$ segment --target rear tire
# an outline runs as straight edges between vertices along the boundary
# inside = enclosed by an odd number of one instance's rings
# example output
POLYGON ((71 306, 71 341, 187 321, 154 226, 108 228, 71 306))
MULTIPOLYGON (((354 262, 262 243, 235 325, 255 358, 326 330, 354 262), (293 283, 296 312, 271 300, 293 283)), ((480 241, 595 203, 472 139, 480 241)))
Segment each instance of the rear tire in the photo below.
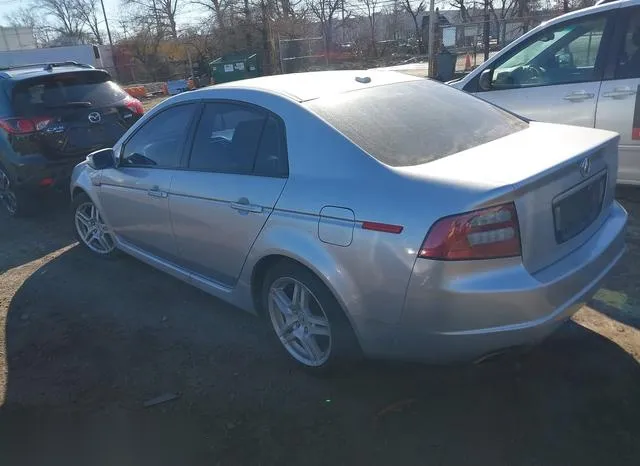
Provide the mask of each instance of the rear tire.
POLYGON ((103 258, 112 258, 117 257, 118 251, 116 248, 115 238, 109 228, 105 223, 97 207, 86 193, 79 193, 74 198, 72 204, 72 221, 74 228, 75 235, 80 244, 96 256, 103 258))
POLYGON ((9 216, 17 218, 27 216, 33 213, 35 204, 31 196, 26 192, 17 190, 8 172, 0 164, 0 206, 7 212, 9 216))
POLYGON ((260 299, 261 308, 267 324, 271 327, 274 340, 298 365, 314 374, 323 375, 361 359, 361 352, 354 332, 343 310, 331 292, 317 276, 300 264, 290 261, 281 261, 267 272, 263 281, 260 299))

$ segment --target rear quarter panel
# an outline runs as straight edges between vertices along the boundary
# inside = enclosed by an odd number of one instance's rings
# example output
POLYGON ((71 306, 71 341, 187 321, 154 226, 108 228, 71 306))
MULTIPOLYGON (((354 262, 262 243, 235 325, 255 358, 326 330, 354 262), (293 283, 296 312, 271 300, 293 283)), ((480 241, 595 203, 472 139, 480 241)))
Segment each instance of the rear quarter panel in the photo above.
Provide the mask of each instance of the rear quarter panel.
MULTIPOLYGON (((260 259, 270 255, 283 255, 302 263, 315 272, 332 291, 347 313, 357 332, 367 327, 367 341, 360 340, 363 346, 376 345, 374 326, 397 323, 401 316, 406 291, 418 251, 431 223, 450 212, 445 194, 452 195, 451 187, 425 184, 423 180, 411 177, 383 165, 368 155, 323 121, 297 104, 274 110, 285 120, 289 156, 290 176, 275 209, 249 254, 241 280, 246 287, 250 286, 252 271, 260 259), (347 247, 322 242, 318 235, 320 210, 328 206, 345 208, 353 211, 355 219, 336 219, 341 228, 353 228, 353 240, 347 247), (404 226, 401 235, 364 230, 361 225, 364 220, 404 226)), ((475 193, 473 188, 466 187, 453 196, 460 202, 470 202, 475 193)))

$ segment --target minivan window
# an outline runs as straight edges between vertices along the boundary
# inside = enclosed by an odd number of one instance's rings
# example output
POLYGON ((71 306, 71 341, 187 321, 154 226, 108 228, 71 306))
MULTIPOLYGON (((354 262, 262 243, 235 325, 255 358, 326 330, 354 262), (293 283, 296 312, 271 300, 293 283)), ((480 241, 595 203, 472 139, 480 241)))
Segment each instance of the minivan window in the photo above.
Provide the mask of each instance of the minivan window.
POLYGON ((84 104, 91 108, 108 106, 119 102, 126 98, 127 94, 116 84, 110 80, 109 75, 103 72, 82 71, 78 72, 54 74, 26 80, 18 83, 15 87, 12 94, 15 112, 22 116, 35 116, 44 114, 53 109, 57 109, 84 104))
POLYGON ((505 54, 498 62, 493 72, 492 85, 493 90, 584 82, 596 80, 596 63, 607 20, 605 15, 590 16, 578 21, 550 26, 534 36, 516 50, 505 54))
POLYGON ((629 13, 627 26, 621 48, 618 52, 617 57, 617 63, 615 77, 617 79, 640 78, 640 8, 637 7, 632 9, 628 9, 629 13))
POLYGON ((418 80, 369 88, 347 93, 319 98, 307 103, 308 108, 322 118, 370 155, 389 166, 409 166, 427 163, 494 140, 527 128, 527 122, 482 100, 446 85, 427 80, 418 80))

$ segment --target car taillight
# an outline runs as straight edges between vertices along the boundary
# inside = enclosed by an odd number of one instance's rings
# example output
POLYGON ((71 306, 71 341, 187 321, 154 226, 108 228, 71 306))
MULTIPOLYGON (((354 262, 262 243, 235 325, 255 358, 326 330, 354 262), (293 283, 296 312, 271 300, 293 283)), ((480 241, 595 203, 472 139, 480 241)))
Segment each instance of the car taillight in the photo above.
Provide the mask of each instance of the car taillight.
POLYGON ((419 252, 419 257, 440 260, 463 260, 486 259, 517 256, 521 255, 521 248, 518 222, 515 205, 510 203, 440 219, 431 228, 419 252))
POLYGON ((10 118, 0 119, 0 128, 12 134, 27 134, 43 130, 54 120, 50 117, 37 117, 32 119, 22 118, 10 118))
POLYGON ((127 108, 128 108, 134 113, 138 115, 143 115, 144 113, 144 108, 141 102, 137 99, 130 96, 126 96, 128 97, 125 100, 125 104, 127 108))

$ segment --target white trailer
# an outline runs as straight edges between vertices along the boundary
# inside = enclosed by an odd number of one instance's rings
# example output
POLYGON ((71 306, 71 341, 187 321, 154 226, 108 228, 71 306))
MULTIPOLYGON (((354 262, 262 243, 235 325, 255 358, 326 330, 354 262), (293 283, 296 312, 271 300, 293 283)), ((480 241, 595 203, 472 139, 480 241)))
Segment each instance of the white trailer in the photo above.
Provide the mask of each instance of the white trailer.
POLYGON ((72 61, 78 63, 91 65, 97 68, 111 68, 113 64, 109 48, 95 45, 79 45, 77 46, 71 46, 44 48, 35 48, 19 50, 4 51, 0 51, 0 68, 22 65, 48 63, 56 63, 72 61), (102 54, 105 53, 104 60, 102 54))

